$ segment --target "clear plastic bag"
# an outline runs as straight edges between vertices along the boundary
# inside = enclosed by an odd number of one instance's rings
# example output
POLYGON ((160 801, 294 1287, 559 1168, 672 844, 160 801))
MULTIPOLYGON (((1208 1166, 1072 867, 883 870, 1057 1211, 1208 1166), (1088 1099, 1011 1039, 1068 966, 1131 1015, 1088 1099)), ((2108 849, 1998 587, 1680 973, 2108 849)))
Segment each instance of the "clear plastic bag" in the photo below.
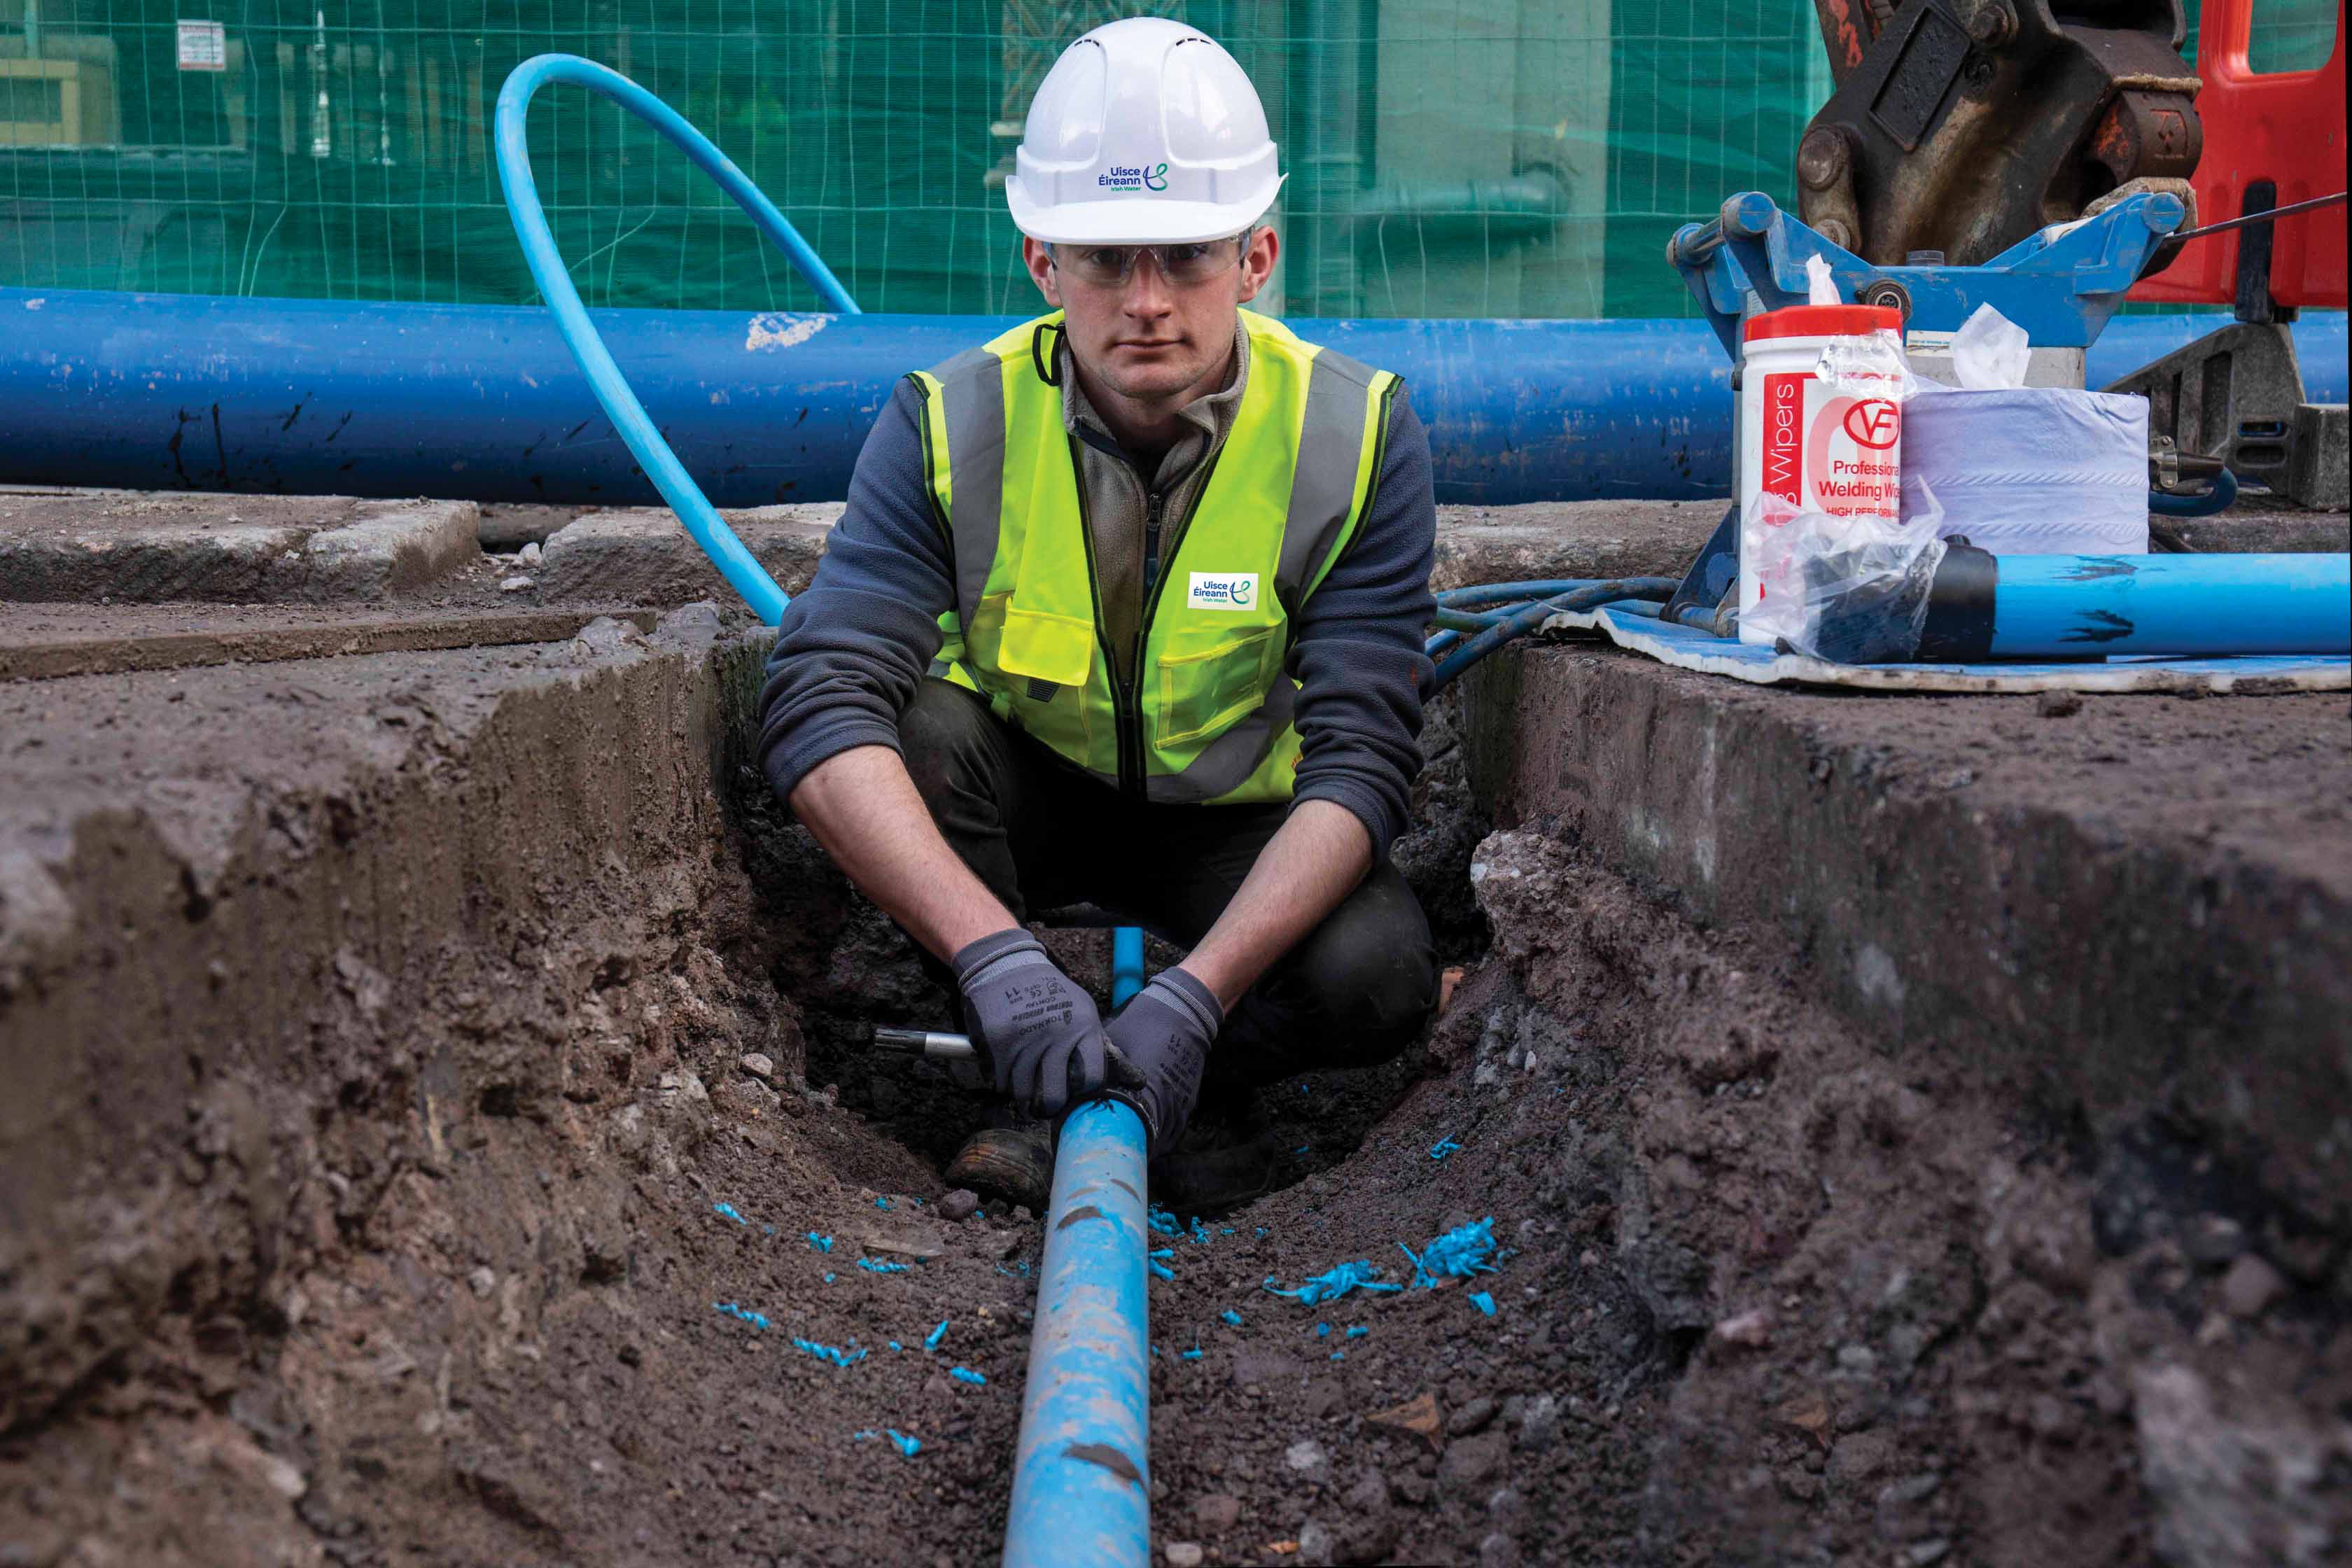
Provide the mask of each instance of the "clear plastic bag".
POLYGON ((1768 492, 1757 500, 1754 521, 1762 524, 1759 565, 1764 595, 1742 615, 1743 631, 1764 633, 1775 647, 1846 664, 1903 662, 1916 656, 1936 574, 1948 548, 1937 534, 1936 511, 1897 521, 1869 515, 1837 516, 1804 510, 1768 492))

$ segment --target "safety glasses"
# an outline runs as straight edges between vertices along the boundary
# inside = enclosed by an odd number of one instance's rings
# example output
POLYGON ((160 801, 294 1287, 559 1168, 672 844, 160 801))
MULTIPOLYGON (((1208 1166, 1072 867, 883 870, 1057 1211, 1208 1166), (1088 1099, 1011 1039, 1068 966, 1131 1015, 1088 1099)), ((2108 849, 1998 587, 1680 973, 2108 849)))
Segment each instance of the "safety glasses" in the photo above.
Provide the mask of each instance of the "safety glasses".
POLYGON ((1245 253, 1251 230, 1232 238, 1202 242, 1130 246, 1051 246, 1055 265, 1067 276, 1087 286, 1106 288, 1123 287, 1129 279, 1140 255, 1150 254, 1162 278, 1172 286, 1182 288, 1206 283, 1236 267, 1245 253))

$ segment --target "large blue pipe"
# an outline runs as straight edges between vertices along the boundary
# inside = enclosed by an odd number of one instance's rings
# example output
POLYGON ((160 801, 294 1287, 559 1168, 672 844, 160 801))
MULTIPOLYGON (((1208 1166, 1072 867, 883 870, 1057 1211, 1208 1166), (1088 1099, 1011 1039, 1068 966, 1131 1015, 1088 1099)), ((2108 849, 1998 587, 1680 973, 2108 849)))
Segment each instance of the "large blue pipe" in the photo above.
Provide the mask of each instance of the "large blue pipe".
MULTIPOLYGON (((0 482, 637 505, 660 499, 594 399, 545 310, 508 307, 383 304, 0 289, 0 482)), ((1300 333, 1402 374, 1431 433, 1441 501, 1490 503, 1605 498, 1702 499, 1725 494, 1730 468, 1728 367, 1710 330, 1700 321, 1299 321, 1300 333)), ((721 507, 840 499, 863 437, 896 379, 994 335, 1010 318, 598 310, 591 318, 684 467, 721 507)), ((2091 352, 2091 384, 2116 378, 2207 330, 2210 317, 2116 319, 2091 352)), ((2307 312, 2294 330, 2314 401, 2346 400, 2345 316, 2307 312)))
POLYGON ((1073 1110, 1060 1130, 1003 1561, 1010 1568, 1141 1568, 1150 1559, 1150 1520, 1146 1170, 1143 1123, 1128 1105, 1102 1100, 1073 1110))

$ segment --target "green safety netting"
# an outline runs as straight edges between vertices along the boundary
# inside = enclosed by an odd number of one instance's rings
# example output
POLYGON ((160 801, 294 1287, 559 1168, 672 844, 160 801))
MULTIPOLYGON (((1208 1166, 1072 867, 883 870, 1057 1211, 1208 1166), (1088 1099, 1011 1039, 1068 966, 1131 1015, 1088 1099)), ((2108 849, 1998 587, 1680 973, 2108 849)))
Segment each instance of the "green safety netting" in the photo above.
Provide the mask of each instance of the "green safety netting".
MULTIPOLYGON (((1064 42, 1101 20, 1147 10, 1184 19, 1225 42, 1259 83, 1290 175, 1276 219, 1286 247, 1273 309, 1299 315, 1631 316, 1687 314, 1691 302, 1661 258, 1668 233, 1743 188, 1789 199, 1797 137, 1831 85, 1810 0, 1165 0, 1156 6, 1059 0, 0 0, 0 284, 428 301, 520 302, 535 299, 504 212, 488 145, 496 92, 514 63, 543 50, 576 52, 635 77, 698 124, 774 197, 869 310, 1011 312, 1033 305, 1001 190, 1030 92, 1064 42)), ((645 128, 603 100, 558 89, 534 104, 531 142, 550 218, 590 304, 740 309, 805 308, 808 290, 720 195, 645 128)), ((2274 0, 2256 42, 2284 64, 2333 38, 2333 0, 2274 0)))

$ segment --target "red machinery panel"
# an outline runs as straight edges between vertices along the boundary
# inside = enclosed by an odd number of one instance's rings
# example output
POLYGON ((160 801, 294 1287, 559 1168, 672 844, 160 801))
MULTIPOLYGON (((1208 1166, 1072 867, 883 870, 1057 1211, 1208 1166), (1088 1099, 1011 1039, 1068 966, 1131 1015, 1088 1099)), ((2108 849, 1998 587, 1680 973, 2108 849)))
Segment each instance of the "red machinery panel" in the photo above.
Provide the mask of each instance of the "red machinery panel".
MULTIPOLYGON (((2193 181, 2200 225, 2242 216, 2248 184, 2266 179, 2275 182, 2277 207, 2342 191, 2347 184, 2345 7, 2339 0, 2334 47, 2326 62, 2316 70, 2258 74, 2248 67, 2248 44, 2256 0, 2207 0, 2200 20, 2198 72, 2203 85, 2196 104, 2203 127, 2204 147, 2193 181)), ((2270 292, 2279 304, 2343 307, 2347 304, 2347 208, 2337 205, 2275 222, 2270 292)), ((2192 240, 2168 269, 2130 291, 2135 300, 2229 303, 2236 299, 2235 278, 2242 228, 2192 240)))

